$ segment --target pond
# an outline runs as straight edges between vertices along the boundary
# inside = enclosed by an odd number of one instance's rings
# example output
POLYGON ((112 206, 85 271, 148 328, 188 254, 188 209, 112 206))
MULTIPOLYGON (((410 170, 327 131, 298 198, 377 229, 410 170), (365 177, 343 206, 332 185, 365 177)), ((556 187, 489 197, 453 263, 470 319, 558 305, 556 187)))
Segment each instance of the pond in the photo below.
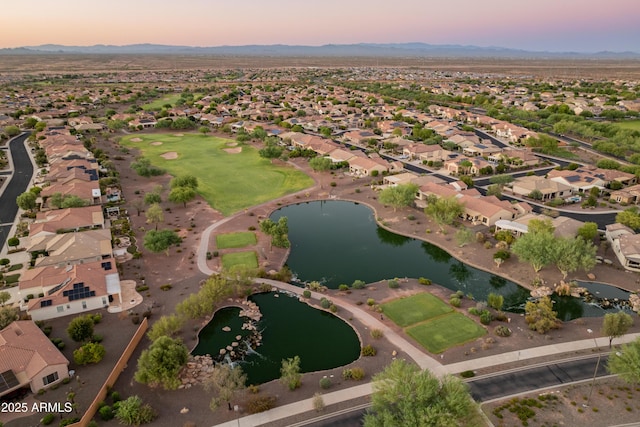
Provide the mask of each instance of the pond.
MULTIPOLYGON (((344 201, 315 201, 290 205, 277 210, 270 217, 275 221, 285 215, 288 219, 291 250, 287 263, 299 282, 318 281, 330 288, 337 288, 341 283, 350 285, 356 280, 362 280, 368 283, 386 279, 410 277, 415 278, 424 277, 453 291, 462 290, 466 295, 471 294, 477 300, 486 300, 489 293, 498 293, 504 296, 506 310, 515 312, 522 311, 529 294, 528 290, 509 280, 467 265, 440 248, 429 243, 390 232, 377 225, 372 210, 365 205, 344 201)), ((595 304, 587 304, 578 298, 553 296, 559 319, 567 320, 583 317, 602 316, 606 311, 595 304)), ((625 292, 610 286, 595 284, 587 284, 596 286, 601 296, 613 298, 625 292)))
MULTIPOLYGON (((281 360, 300 355, 302 372, 314 372, 344 366, 358 359, 360 355, 360 341, 354 330, 345 322, 333 314, 313 308, 286 293, 269 292, 254 295, 249 298, 258 305, 264 317, 256 325, 262 336, 262 345, 249 352, 240 365, 248 378, 247 384, 261 384, 280 377, 281 360)), ((238 315, 240 309, 236 307, 228 307, 217 311, 212 320, 199 332, 199 343, 191 354, 198 355, 210 354, 214 356, 219 355, 219 350, 229 345, 235 340, 237 335, 247 336, 248 332, 241 329, 243 321, 238 315), (228 326, 231 330, 223 331, 228 326)))

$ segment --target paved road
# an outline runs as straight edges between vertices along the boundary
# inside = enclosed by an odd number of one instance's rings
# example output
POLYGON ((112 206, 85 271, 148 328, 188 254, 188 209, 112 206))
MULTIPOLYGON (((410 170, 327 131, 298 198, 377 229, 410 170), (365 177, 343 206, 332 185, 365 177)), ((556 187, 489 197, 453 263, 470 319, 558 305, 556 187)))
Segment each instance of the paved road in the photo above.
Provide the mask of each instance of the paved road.
POLYGON ((26 148, 24 142, 30 133, 24 133, 10 141, 9 146, 10 154, 12 159, 14 172, 0 197, 0 249, 4 246, 6 239, 11 236, 8 236, 18 211, 18 207, 16 203, 16 197, 25 191, 28 187, 33 174, 33 166, 26 148))
POLYGON ((534 367, 529 369, 521 369, 506 373, 469 381, 472 396, 477 402, 482 402, 533 390, 549 387, 558 386, 572 382, 592 379, 597 366, 597 377, 608 375, 606 371, 607 355, 603 355, 598 364, 598 356, 534 367))

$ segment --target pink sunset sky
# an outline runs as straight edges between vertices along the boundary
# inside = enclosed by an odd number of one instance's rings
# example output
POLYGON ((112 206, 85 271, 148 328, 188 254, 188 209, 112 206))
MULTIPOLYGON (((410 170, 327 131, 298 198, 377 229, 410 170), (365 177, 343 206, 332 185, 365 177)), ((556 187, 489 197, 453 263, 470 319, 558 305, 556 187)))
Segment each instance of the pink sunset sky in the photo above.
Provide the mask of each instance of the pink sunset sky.
POLYGON ((225 0, 116 0, 104 1, 82 0, 31 0, 27 3, 15 1, 5 2, 0 6, 0 49, 44 44, 83 45, 103 44, 118 45, 141 43, 199 46, 260 44, 318 45, 329 44, 421 42, 432 44, 453 44, 502 47, 528 50, 594 52, 606 50, 640 52, 640 0, 452 0, 440 1, 416 0, 225 0))

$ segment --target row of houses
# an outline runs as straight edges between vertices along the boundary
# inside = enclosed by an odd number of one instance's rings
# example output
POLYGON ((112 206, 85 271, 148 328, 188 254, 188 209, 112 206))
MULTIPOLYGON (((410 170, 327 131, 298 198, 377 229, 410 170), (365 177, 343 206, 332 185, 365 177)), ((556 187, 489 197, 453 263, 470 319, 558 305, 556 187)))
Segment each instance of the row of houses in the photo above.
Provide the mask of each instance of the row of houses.
POLYGON ((32 257, 32 267, 22 274, 18 285, 20 308, 28 313, 33 320, 44 320, 108 307, 121 301, 120 279, 117 271, 109 223, 102 206, 106 199, 102 196, 99 183, 99 165, 88 150, 66 128, 48 131, 40 142, 41 148, 46 152, 48 161, 48 173, 39 176, 36 184, 43 187, 38 200, 41 208, 30 225, 25 247, 32 257), (87 206, 62 209, 56 209, 49 201, 57 192, 63 196, 75 196, 83 200, 87 206))

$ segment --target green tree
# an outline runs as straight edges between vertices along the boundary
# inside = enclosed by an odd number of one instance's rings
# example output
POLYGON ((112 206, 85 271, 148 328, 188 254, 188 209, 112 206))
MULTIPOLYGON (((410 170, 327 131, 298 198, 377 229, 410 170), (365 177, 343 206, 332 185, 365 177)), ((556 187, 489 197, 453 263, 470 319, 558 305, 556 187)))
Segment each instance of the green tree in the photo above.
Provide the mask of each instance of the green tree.
POLYGON ((256 126, 254 130, 251 134, 253 138, 259 139, 263 141, 267 138, 268 135, 266 131, 260 126, 256 126))
POLYGON ((419 187, 415 184, 410 183, 384 188, 379 194, 378 198, 379 202, 393 207, 395 212, 398 208, 409 207, 414 201, 419 187))
POLYGON ((633 324, 633 318, 629 314, 622 311, 615 313, 606 313, 603 319, 602 333, 609 337, 609 348, 611 348, 613 339, 620 337, 626 334, 633 324))
POLYGON ((205 136, 210 132, 210 128, 206 126, 200 126, 198 129, 199 132, 205 136))
POLYGON ((638 212, 638 208, 634 206, 635 207, 628 208, 623 211, 618 213, 615 220, 616 222, 627 226, 635 231, 640 231, 640 213, 638 212))
POLYGON ((457 218, 463 214, 464 210, 464 205, 454 196, 446 198, 446 197, 439 198, 431 195, 428 199, 428 204, 425 210, 425 214, 431 217, 439 226, 442 232, 444 229, 444 225, 451 225, 455 220, 457 218))
POLYGON ((283 359, 280 371, 281 375, 280 381, 292 391, 301 386, 301 381, 302 375, 300 372, 300 357, 296 355, 293 358, 283 359))
POLYGON ((494 253, 493 258, 494 261, 499 269, 500 265, 510 258, 510 253, 508 250, 500 249, 494 253))
POLYGON ((93 336, 94 330, 94 322, 91 316, 86 315, 84 316, 78 316, 71 320, 67 328, 67 333, 71 339, 77 342, 81 342, 85 341, 89 339, 93 336))
POLYGON ((182 203, 185 208, 188 201, 193 200, 196 196, 196 191, 192 187, 182 186, 171 188, 168 198, 171 202, 178 203, 182 203))
POLYGON ((502 175, 497 175, 490 177, 489 182, 492 184, 498 185, 503 187, 504 186, 514 181, 514 180, 513 176, 505 174, 500 174, 502 175))
POLYGON ((13 125, 9 125, 4 128, 4 133, 5 133, 10 137, 14 137, 20 134, 21 131, 20 130, 17 126, 13 125))
POLYGON ((156 413, 149 404, 143 404, 142 399, 137 396, 131 396, 123 401, 119 401, 115 413, 116 419, 122 424, 127 425, 138 426, 142 424, 149 423, 155 419, 156 413))
POLYGON ((262 232, 271 236, 271 245, 277 247, 284 248, 288 248, 290 244, 288 237, 288 221, 287 217, 280 217, 277 223, 268 218, 260 222, 260 227, 262 232))
POLYGON ((585 222, 577 231, 577 236, 583 239, 587 242, 594 242, 595 238, 599 235, 597 225, 595 222, 585 222))
POLYGON ((527 225, 528 233, 541 233, 543 232, 553 234, 555 230, 555 228, 552 223, 551 219, 545 218, 547 219, 531 219, 527 225))
POLYGON ((172 230, 165 229, 159 231, 151 230, 145 234, 143 244, 146 249, 152 252, 157 253, 165 251, 167 256, 169 255, 169 249, 172 245, 176 245, 182 242, 182 239, 172 230))
POLYGON ((170 182, 170 188, 173 189, 177 187, 189 187, 193 189, 198 188, 198 180, 196 176, 190 175, 182 175, 174 177, 170 182))
POLYGON ((181 329, 184 323, 184 321, 178 316, 174 314, 163 316, 155 322, 147 333, 147 337, 152 341, 156 340, 162 336, 167 336, 172 337, 178 333, 181 329))
POLYGON ((74 362, 79 365, 84 365, 92 363, 94 364, 100 362, 106 354, 106 350, 102 344, 90 342, 73 351, 74 362))
POLYGON ((11 307, 0 307, 0 330, 5 328, 13 322, 19 319, 19 313, 17 308, 11 307))
POLYGON ((542 200, 543 196, 542 192, 540 190, 536 189, 535 189, 529 193, 528 197, 534 200, 542 200))
POLYGON ((492 196, 492 195, 497 197, 500 198, 502 197, 502 188, 500 185, 496 184, 492 184, 487 187, 487 191, 486 195, 488 196, 492 196))
POLYGON ((154 192, 149 192, 145 194, 144 199, 145 204, 149 205, 158 204, 162 201, 160 193, 153 191, 154 192))
POLYGON ((373 379, 372 412, 365 414, 364 421, 364 427, 406 426, 427 427, 427 426, 452 427, 467 425, 481 425, 476 404, 472 400, 468 390, 468 386, 459 379, 450 375, 446 375, 440 379, 429 371, 421 369, 401 359, 393 360, 382 372, 375 375, 373 379))
POLYGON ((36 200, 38 196, 34 192, 28 191, 17 196, 16 201, 18 207, 26 211, 33 211, 36 207, 36 200))
POLYGON ((487 304, 491 307, 498 311, 502 310, 502 309, 504 302, 504 298, 501 294, 490 293, 488 296, 487 300, 487 304))
MULTIPOLYGON (((11 295, 9 292, 5 291, 0 291, 0 306, 4 306, 5 303, 11 299, 11 295)), ((0 329, 2 329, 1 327, 0 329)))
POLYGON ((166 390, 176 390, 180 384, 178 373, 186 363, 188 359, 188 351, 186 347, 180 340, 171 338, 167 336, 161 336, 152 343, 149 348, 143 351, 138 361, 137 370, 134 377, 137 382, 148 385, 152 387, 161 386, 166 390))
POLYGON ((78 197, 74 195, 64 195, 58 192, 51 195, 49 199, 49 204, 54 207, 60 209, 65 209, 75 207, 82 207, 88 204, 85 200, 78 197))
POLYGON ((525 305, 525 322, 529 325, 529 329, 534 330, 541 334, 543 334, 551 330, 559 327, 559 321, 557 318, 557 312, 553 311, 553 302, 547 295, 535 301, 528 301, 525 305))
POLYGON ((611 353, 609 356, 607 368, 608 372, 612 374, 617 375, 626 382, 632 384, 640 384, 640 338, 638 338, 627 344, 622 345, 619 351, 611 353))
POLYGON ((146 223, 155 225, 155 229, 157 232, 158 224, 164 221, 164 215, 163 211, 161 207, 158 203, 154 203, 146 210, 145 214, 146 218, 146 223))
POLYGON ((15 237, 12 237, 7 240, 7 245, 11 247, 17 248, 18 247, 20 243, 20 239, 19 238, 14 236, 15 237))
POLYGON ((218 395, 213 397, 210 403, 210 408, 214 411, 224 402, 230 403, 241 391, 245 389, 245 385, 247 377, 243 372, 240 366, 231 367, 229 364, 217 364, 204 382, 204 388, 209 392, 216 392, 218 395))
POLYGON ((553 253, 553 261, 561 272, 565 280, 567 275, 581 269, 587 271, 591 270, 595 266, 596 262, 595 258, 597 249, 593 244, 578 237, 573 238, 569 237, 565 238, 560 238, 555 240, 550 248, 553 253))
POLYGON ((283 148, 276 145, 268 145, 258 151, 258 152, 261 157, 269 159, 278 158, 281 156, 283 152, 283 148))
POLYGON ((520 260, 531 264, 537 274, 543 267, 553 262, 554 258, 551 248, 555 240, 553 234, 546 232, 530 232, 523 235, 516 240, 511 247, 511 250, 520 260))
POLYGON ((315 157, 309 160, 309 165, 313 170, 318 172, 325 171, 329 170, 332 165, 332 160, 326 157, 315 157))
POLYGON ((474 238, 474 235, 472 231, 466 228, 462 228, 458 230, 457 230, 454 237, 459 247, 463 247, 470 243, 474 238))

